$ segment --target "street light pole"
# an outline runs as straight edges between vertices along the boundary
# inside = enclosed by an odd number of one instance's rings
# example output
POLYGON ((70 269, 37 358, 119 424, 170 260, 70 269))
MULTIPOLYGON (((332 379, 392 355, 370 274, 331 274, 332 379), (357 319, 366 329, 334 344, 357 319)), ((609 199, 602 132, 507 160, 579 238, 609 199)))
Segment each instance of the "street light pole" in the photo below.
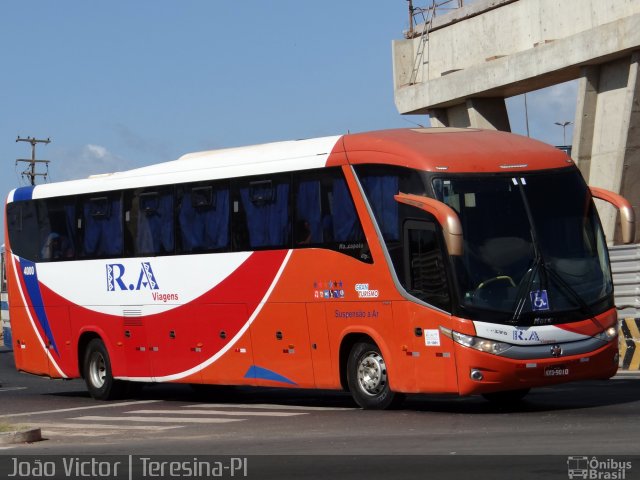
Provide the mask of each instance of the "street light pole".
POLYGON ((563 129, 563 146, 566 146, 566 127, 573 124, 573 122, 569 121, 564 121, 562 122, 553 122, 557 125, 562 127, 563 129))

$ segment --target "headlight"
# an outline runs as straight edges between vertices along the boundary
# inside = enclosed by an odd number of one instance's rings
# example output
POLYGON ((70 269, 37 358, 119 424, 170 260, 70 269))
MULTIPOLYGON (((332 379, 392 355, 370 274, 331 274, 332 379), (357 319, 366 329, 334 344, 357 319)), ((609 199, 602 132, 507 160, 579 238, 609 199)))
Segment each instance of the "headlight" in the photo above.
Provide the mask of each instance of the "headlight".
POLYGON ((504 353, 507 350, 513 346, 507 343, 495 341, 463 334, 452 330, 452 337, 455 342, 467 347, 473 348, 480 351, 497 355, 504 353))
POLYGON ((618 333, 618 332, 617 328, 612 326, 608 328, 604 331, 596 335, 595 338, 608 342, 612 340, 617 337, 618 333))

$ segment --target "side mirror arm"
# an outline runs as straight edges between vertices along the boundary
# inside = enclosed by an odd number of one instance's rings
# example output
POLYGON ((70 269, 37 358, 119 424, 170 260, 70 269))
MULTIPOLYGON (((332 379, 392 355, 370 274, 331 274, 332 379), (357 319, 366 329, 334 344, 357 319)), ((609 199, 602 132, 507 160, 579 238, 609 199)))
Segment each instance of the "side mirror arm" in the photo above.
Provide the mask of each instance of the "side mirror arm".
POLYGON ((423 210, 434 216, 442 227, 445 241, 449 255, 456 256, 462 255, 463 251, 463 237, 462 226, 458 214, 450 207, 442 202, 432 198, 410 194, 401 193, 394 196, 397 202, 406 204, 423 210))
POLYGON ((625 198, 618 194, 598 187, 590 187, 590 190, 593 197, 608 202, 617 208, 620 214, 622 239, 623 243, 628 244, 633 243, 635 239, 635 213, 630 203, 625 198))

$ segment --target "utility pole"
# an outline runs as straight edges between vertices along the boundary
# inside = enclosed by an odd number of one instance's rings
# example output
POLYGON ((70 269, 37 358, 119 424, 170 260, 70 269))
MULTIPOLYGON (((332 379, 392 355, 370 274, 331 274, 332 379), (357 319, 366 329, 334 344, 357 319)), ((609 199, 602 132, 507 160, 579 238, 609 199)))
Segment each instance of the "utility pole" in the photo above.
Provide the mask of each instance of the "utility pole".
POLYGON ((31 159, 16 159, 16 167, 20 161, 28 164, 27 168, 22 173, 22 178, 29 177, 31 186, 35 186, 35 180, 37 176, 47 177, 49 160, 36 160, 36 145, 39 143, 48 144, 51 142, 50 138, 44 139, 37 139, 33 137, 22 138, 18 136, 15 142, 27 142, 31 144, 32 150, 31 159), (36 163, 41 163, 45 165, 47 170, 45 173, 36 172, 36 163))

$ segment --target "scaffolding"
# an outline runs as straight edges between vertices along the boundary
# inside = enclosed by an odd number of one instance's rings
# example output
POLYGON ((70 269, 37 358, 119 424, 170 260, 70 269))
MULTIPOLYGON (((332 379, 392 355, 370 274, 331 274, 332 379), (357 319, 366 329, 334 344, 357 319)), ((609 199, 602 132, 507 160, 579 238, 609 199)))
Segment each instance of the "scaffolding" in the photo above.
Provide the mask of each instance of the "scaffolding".
POLYGON ((462 7, 465 0, 431 0, 431 3, 423 7, 415 6, 412 0, 407 0, 409 8, 409 29, 405 34, 406 38, 411 39, 419 37, 412 70, 410 78, 409 85, 417 83, 418 74, 421 68, 429 64, 429 33, 432 28, 434 18, 438 15, 462 7))

